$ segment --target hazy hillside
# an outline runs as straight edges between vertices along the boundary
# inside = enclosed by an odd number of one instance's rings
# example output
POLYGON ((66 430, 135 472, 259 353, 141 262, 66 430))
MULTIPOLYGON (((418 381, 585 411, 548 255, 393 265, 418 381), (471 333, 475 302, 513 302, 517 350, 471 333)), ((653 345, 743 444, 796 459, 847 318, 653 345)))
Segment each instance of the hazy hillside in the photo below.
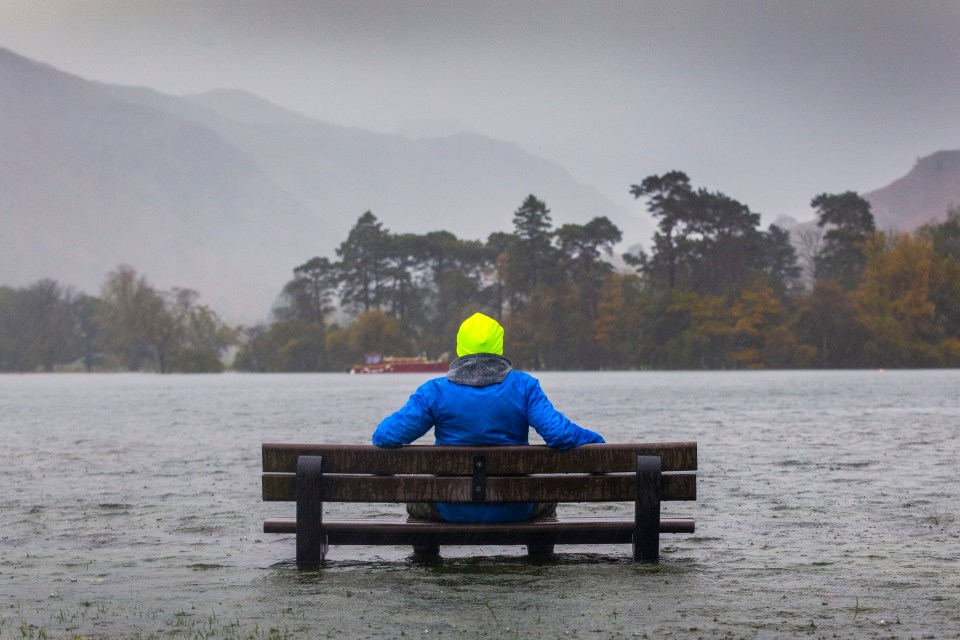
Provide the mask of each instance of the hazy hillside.
MULTIPOLYGON (((917 160, 913 168, 908 174, 884 187, 860 195, 871 204, 877 228, 884 231, 890 230, 911 232, 923 225, 932 221, 943 222, 950 207, 960 206, 960 151, 941 151, 917 160)), ((815 219, 799 222, 791 218, 776 220, 778 225, 790 230, 792 239, 804 265, 809 265, 812 251, 811 240, 821 234, 815 219)))
POLYGON ((229 316, 248 318, 263 317, 296 261, 332 243, 333 232, 307 208, 275 185, 254 162, 208 127, 120 100, 93 84, 0 50, 0 211, 4 227, 0 237, 0 284, 21 285, 46 276, 96 293, 105 275, 119 263, 130 263, 161 287, 186 286, 198 289, 207 301, 229 316))
POLYGON ((607 215, 620 227, 628 240, 647 242, 653 228, 638 207, 636 214, 614 204, 594 188, 577 183, 569 173, 556 163, 528 154, 515 145, 471 134, 419 139, 317 122, 240 91, 216 91, 179 99, 146 90, 112 87, 113 95, 205 124, 244 152, 277 184, 345 235, 360 214, 370 209, 393 231, 424 232, 444 228, 461 237, 483 239, 492 232, 511 230, 513 212, 530 192, 547 202, 556 223, 585 222, 596 215, 607 215))
POLYGON ((882 188, 863 194, 870 201, 879 229, 893 228, 910 231, 933 220, 943 221, 949 208, 960 205, 960 151, 940 151, 929 156, 918 159, 912 170, 905 176, 882 188))
POLYGON ((122 262, 133 265, 159 287, 191 286, 226 316, 247 320, 263 318, 294 266, 315 255, 330 255, 362 212, 370 209, 394 232, 447 229, 465 238, 484 238, 493 231, 510 231, 513 211, 530 192, 548 202, 557 225, 607 215, 624 230, 626 242, 648 242, 652 228, 644 213, 618 208, 595 189, 579 184, 556 163, 529 155, 514 145, 470 134, 431 139, 418 139, 320 123, 239 91, 218 91, 186 97, 167 96, 145 88, 119 87, 86 81, 0 49, 0 212, 4 223, 0 241, 0 284, 22 285, 49 276, 95 294, 107 272, 122 262))

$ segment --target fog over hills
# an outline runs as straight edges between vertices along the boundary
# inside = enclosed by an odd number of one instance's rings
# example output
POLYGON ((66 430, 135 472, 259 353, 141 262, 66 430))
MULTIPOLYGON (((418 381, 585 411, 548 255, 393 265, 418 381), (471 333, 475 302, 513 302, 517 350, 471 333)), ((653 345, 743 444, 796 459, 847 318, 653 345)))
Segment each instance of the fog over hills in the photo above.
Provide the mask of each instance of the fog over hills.
MULTIPOLYGON (((45 276, 96 294, 106 274, 120 263, 131 264, 160 288, 191 287, 230 321, 264 320, 293 267, 316 255, 331 255, 361 213, 370 210, 393 232, 426 232, 445 228, 463 238, 485 239, 490 232, 511 230, 514 209, 531 193, 547 202, 557 226, 605 214, 624 231, 624 245, 648 244, 654 227, 640 202, 630 211, 613 204, 594 187, 581 184, 557 163, 531 155, 516 145, 466 132, 456 122, 410 121, 396 135, 333 125, 308 118, 241 91, 220 90, 178 98, 141 87, 123 87, 87 81, 0 48, 0 285, 22 286, 45 276)), ((948 207, 960 203, 960 151, 943 151, 919 160, 908 176, 864 195, 873 205, 879 228, 911 229, 932 219, 942 220, 948 207)))
POLYGON ((250 321, 264 318, 293 267, 316 255, 330 255, 362 212, 370 210, 393 232, 421 232, 446 229, 461 237, 483 239, 493 231, 511 231, 513 211, 530 192, 547 202, 557 225, 606 215, 622 228, 627 242, 647 242, 652 228, 639 205, 634 213, 617 207, 593 188, 580 184, 558 164, 528 154, 514 145, 467 133, 440 138, 418 139, 320 123, 240 91, 218 91, 179 98, 143 88, 113 86, 87 81, 0 49, 0 212, 4 221, 0 242, 0 284, 20 286, 47 276, 96 294, 107 272, 123 262, 134 266, 158 287, 189 286, 228 318, 250 321))
POLYGON ((911 171, 905 176, 882 188, 863 194, 871 204, 878 228, 911 231, 931 221, 943 222, 950 207, 960 207, 960 150, 952 151, 940 151, 917 160, 911 171))
POLYGON ((619 225, 628 239, 645 243, 653 230, 641 207, 632 213, 612 203, 596 189, 579 183, 564 169, 554 162, 530 155, 516 145, 465 132, 437 137, 418 138, 338 126, 312 120, 240 91, 216 91, 179 99, 144 90, 115 87, 108 89, 118 97, 203 123, 251 157, 276 183, 337 228, 343 238, 362 212, 372 210, 389 229, 398 232, 424 232, 445 229, 465 238, 484 239, 494 231, 511 231, 513 212, 531 192, 550 206, 555 223, 585 222, 595 216, 606 215, 619 225))
MULTIPOLYGON (((950 151, 940 151, 918 159, 909 173, 884 187, 860 194, 871 206, 877 229, 884 231, 912 232, 925 224, 945 221, 949 210, 960 206, 960 150, 950 151)), ((817 234, 816 219, 800 222, 792 218, 782 218, 775 223, 791 231, 794 242, 800 252, 810 252, 806 237, 817 234)))
POLYGON ((208 303, 234 317, 263 316, 296 261, 331 241, 332 228, 271 181, 255 163, 211 129, 164 112, 120 100, 98 86, 0 50, 0 212, 4 223, 0 241, 0 283, 19 286, 46 276, 95 294, 107 273, 121 263, 131 264, 159 287, 183 286, 198 289, 208 303))

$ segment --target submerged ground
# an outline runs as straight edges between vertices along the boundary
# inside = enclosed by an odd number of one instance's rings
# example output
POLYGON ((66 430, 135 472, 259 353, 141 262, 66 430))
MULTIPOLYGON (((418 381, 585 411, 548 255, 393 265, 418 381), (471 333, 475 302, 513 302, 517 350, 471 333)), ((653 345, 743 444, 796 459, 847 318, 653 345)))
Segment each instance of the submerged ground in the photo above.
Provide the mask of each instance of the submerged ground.
MULTIPOLYGON (((379 417, 398 407, 423 377, 346 375, 165 377, 140 375, 0 376, 0 431, 6 451, 0 475, 0 638, 48 638, 517 637, 703 637, 946 638, 960 636, 960 525, 956 497, 960 492, 960 371, 923 372, 557 373, 540 376, 548 396, 571 418, 604 434, 609 442, 698 440, 701 453, 697 504, 673 503, 666 514, 694 515, 699 531, 691 536, 664 536, 660 566, 631 564, 628 546, 559 548, 556 559, 529 561, 519 547, 446 547, 439 562, 419 562, 406 548, 334 547, 322 570, 300 571, 293 566, 293 538, 260 533, 263 517, 286 514, 288 507, 259 501, 259 446, 262 441, 366 442, 379 417)), ((399 513, 396 507, 373 505, 359 508, 359 513, 399 513)), ((610 513, 627 513, 628 505, 600 505, 610 513)))

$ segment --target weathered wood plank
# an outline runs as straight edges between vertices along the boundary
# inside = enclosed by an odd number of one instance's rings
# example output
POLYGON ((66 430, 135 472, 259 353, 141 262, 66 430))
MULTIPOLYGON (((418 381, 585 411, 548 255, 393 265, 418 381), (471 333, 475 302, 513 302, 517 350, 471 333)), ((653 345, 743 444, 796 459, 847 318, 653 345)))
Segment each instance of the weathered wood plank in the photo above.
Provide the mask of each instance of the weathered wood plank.
MULTIPOLYGON (((514 523, 492 524, 456 524, 404 519, 354 519, 328 520, 324 522, 323 533, 330 544, 351 545, 472 544, 525 544, 532 541, 559 544, 603 544, 632 542, 635 522, 632 518, 565 518, 561 520, 548 519, 514 523)), ((660 533, 693 533, 696 529, 692 518, 661 518, 659 529, 660 533)), ((296 518, 271 518, 264 522, 264 533, 296 534, 296 518)))
POLYGON ((672 443, 652 443, 585 445, 563 452, 543 445, 493 447, 455 447, 424 445, 410 445, 394 449, 384 449, 369 445, 330 445, 267 443, 262 444, 263 468, 265 472, 295 472, 297 458, 301 455, 318 455, 324 457, 325 473, 368 473, 385 474, 410 473, 470 474, 474 455, 486 455, 488 475, 525 473, 533 470, 548 473, 634 472, 637 455, 661 455, 663 471, 692 471, 697 469, 697 442, 677 442, 672 443))
MULTIPOLYGON (((636 500, 636 473, 597 475, 499 476, 487 477, 485 502, 607 502, 636 500)), ((324 479, 324 500, 330 502, 472 502, 472 477, 346 475, 325 474, 324 479)), ((662 476, 660 499, 666 501, 696 501, 696 476, 692 474, 666 474, 662 476)), ((296 496, 296 478, 295 474, 264 473, 262 479, 263 501, 293 501, 296 496)))

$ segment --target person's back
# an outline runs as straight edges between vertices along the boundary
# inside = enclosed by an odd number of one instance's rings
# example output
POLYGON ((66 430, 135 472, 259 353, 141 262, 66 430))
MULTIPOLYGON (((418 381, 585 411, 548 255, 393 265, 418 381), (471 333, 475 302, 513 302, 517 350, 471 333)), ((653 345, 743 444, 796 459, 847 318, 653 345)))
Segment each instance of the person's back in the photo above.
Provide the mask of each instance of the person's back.
MULTIPOLYGON (((528 374, 513 370, 511 362, 503 356, 503 329, 496 321, 481 314, 475 314, 461 325, 457 338, 457 357, 445 377, 431 380, 421 385, 401 409, 383 420, 373 434, 373 444, 383 447, 395 447, 412 442, 434 428, 436 445, 528 445, 529 428, 533 427, 547 445, 566 450, 584 444, 604 441, 599 434, 576 425, 555 409, 541 389, 538 381, 528 374)), ((509 522, 526 520, 540 511, 533 503, 498 504, 440 503, 435 506, 441 519, 451 522, 509 522)), ((411 515, 431 517, 430 513, 410 509, 411 515)))

